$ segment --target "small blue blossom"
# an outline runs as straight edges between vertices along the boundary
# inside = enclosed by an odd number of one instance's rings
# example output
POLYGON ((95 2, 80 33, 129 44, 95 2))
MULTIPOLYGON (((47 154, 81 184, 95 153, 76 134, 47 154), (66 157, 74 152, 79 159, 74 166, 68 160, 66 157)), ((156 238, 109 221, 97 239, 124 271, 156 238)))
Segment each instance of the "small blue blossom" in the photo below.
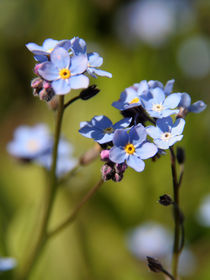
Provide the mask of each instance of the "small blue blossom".
POLYGON ((146 128, 148 135, 154 139, 154 143, 156 144, 158 148, 163 149, 167 149, 178 141, 180 141, 183 137, 182 133, 185 125, 185 120, 181 118, 177 119, 173 125, 173 121, 171 117, 165 117, 167 118, 158 119, 156 123, 157 126, 149 126, 146 128))
POLYGON ((107 143, 113 140, 114 132, 117 129, 124 128, 128 127, 130 124, 132 119, 130 118, 126 118, 122 120, 121 120, 113 125, 110 119, 105 116, 101 115, 99 116, 94 116, 90 122, 83 122, 80 124, 80 128, 81 127, 79 131, 82 135, 88 138, 92 138, 97 142, 101 144, 107 143))
POLYGON ((35 59, 40 62, 48 61, 48 57, 50 54, 55 48, 56 47, 61 47, 68 51, 70 48, 71 44, 70 40, 62 40, 60 41, 49 38, 44 41, 42 46, 40 46, 34 43, 30 43, 26 44, 26 47, 35 55, 35 59))
POLYGON ((77 55, 86 54, 87 46, 86 47, 86 42, 82 39, 78 37, 73 37, 75 38, 71 39, 71 49, 73 53, 73 54, 77 55))
POLYGON ((68 52, 64 48, 56 47, 50 54, 50 61, 42 63, 38 70, 41 77, 48 81, 52 81, 52 87, 56 94, 60 95, 68 93, 72 89, 87 88, 89 84, 89 78, 82 74, 87 70, 88 63, 87 56, 83 54, 79 55, 74 55, 70 57, 68 52))
POLYGON ((133 87, 126 88, 125 91, 122 92, 119 100, 112 103, 112 106, 122 111, 125 110, 135 107, 139 106, 142 104, 140 98, 140 97, 134 85, 133 87))
POLYGON ((179 112, 179 110, 174 110, 174 108, 176 108, 179 103, 181 98, 179 94, 178 93, 170 94, 170 95, 166 97, 164 90, 158 87, 155 88, 150 90, 151 95, 143 96, 141 99, 143 106, 147 112, 148 112, 151 117, 160 118, 166 117, 168 116, 179 112))
MULTIPOLYGON (((72 147, 70 143, 63 139, 60 139, 58 147, 57 162, 56 171, 56 175, 59 177, 65 174, 70 171, 75 167, 77 162, 72 156, 73 147, 72 147)), ((43 154, 36 158, 36 163, 44 167, 48 170, 50 170, 52 163, 52 149, 47 153, 43 154)))
POLYGON ((110 160, 116 163, 122 163, 126 161, 127 165, 129 166, 138 172, 144 171, 145 164, 143 160, 153 157, 158 151, 157 147, 153 144, 147 141, 147 134, 146 130, 144 126, 140 124, 136 126, 131 128, 128 134, 126 130, 119 129, 114 132, 113 142, 114 146, 110 150, 109 156, 110 160))
POLYGON ((112 77, 112 74, 106 71, 97 68, 100 67, 103 63, 103 58, 99 56, 99 54, 95 52, 92 52, 87 54, 88 58, 88 66, 87 71, 91 76, 95 78, 97 77, 96 75, 100 76, 104 76, 110 78, 112 77))
POLYGON ((52 138, 49 133, 48 129, 44 124, 40 124, 33 127, 25 126, 21 126, 16 129, 14 133, 14 139, 7 145, 7 149, 10 154, 15 157, 22 159, 26 159, 31 160, 44 153, 50 150, 52 145, 52 138))
POLYGON ((180 103, 178 105, 179 108, 183 108, 186 112, 187 113, 189 112, 198 113, 202 112, 207 106, 204 102, 200 100, 192 104, 191 103, 191 98, 189 94, 185 93, 180 93, 181 97, 180 103))
POLYGON ((17 264, 17 263, 16 259, 9 257, 0 257, 0 272, 11 270, 15 268, 17 264))

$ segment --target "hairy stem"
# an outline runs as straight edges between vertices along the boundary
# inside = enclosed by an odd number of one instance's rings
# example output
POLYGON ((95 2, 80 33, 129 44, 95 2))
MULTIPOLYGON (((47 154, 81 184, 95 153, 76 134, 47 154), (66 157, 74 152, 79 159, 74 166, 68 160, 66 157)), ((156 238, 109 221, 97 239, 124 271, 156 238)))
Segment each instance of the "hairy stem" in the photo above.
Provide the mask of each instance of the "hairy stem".
POLYGON ((30 249, 29 255, 26 260, 25 264, 22 271, 20 271, 20 275, 18 277, 19 280, 24 280, 29 279, 30 274, 42 251, 46 243, 47 239, 47 230, 51 213, 52 208, 56 192, 57 186, 56 170, 58 146, 60 137, 62 120, 63 116, 64 108, 64 97, 62 94, 59 98, 59 105, 57 113, 56 127, 55 128, 54 143, 52 159, 52 164, 51 168, 50 175, 49 185, 46 191, 46 196, 44 202, 44 211, 41 223, 38 228, 38 234, 36 242, 32 248, 28 248, 30 249))

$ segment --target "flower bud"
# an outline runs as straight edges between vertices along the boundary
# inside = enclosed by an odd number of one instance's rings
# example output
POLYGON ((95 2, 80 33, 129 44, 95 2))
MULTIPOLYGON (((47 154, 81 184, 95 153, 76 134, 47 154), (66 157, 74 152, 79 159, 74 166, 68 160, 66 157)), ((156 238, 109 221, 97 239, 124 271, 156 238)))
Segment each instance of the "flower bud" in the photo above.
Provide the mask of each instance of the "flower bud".
POLYGON ((115 172, 113 168, 114 167, 109 166, 111 165, 105 164, 104 164, 101 169, 102 175, 103 180, 106 181, 112 179, 115 174, 115 172))
POLYGON ((161 196, 160 197, 158 202, 162 205, 164 206, 168 206, 174 203, 173 202, 173 201, 169 195, 165 194, 161 196))
POLYGON ((34 73, 39 76, 39 72, 38 71, 42 64, 43 63, 38 63, 40 64, 36 64, 34 68, 34 73))
POLYGON ((127 164, 126 163, 122 163, 120 164, 116 164, 115 167, 117 173, 124 173, 127 167, 127 164))
POLYGON ((90 86, 89 87, 85 89, 80 92, 80 98, 83 100, 87 100, 93 97, 101 91, 95 86, 97 85, 92 85, 90 86))
POLYGON ((123 178, 123 174, 121 173, 122 174, 115 173, 113 177, 112 178, 113 181, 116 182, 120 182, 123 178))
POLYGON ((100 154, 101 160, 104 161, 108 161, 109 159, 109 150, 102 150, 100 154))
POLYGON ((148 267, 149 267, 151 271, 158 273, 158 272, 162 272, 164 269, 162 265, 159 261, 160 260, 150 257, 147 256, 148 267))
POLYGON ((177 147, 177 155, 176 153, 177 160, 179 164, 183 164, 185 161, 185 152, 183 148, 181 147, 177 147))

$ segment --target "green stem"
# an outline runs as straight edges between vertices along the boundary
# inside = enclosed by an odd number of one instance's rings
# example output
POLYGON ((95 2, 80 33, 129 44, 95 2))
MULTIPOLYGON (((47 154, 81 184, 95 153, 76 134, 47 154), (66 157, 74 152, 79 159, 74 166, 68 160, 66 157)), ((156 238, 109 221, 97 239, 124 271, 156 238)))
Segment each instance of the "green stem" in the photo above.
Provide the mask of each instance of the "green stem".
POLYGON ((174 278, 176 280, 178 279, 178 266, 180 251, 179 245, 180 243, 180 220, 179 201, 179 183, 177 179, 176 164, 176 157, 174 153, 174 151, 172 147, 170 147, 171 162, 171 166, 173 183, 174 206, 174 223, 175 221, 174 236, 173 255, 172 266, 172 270, 174 278))
POLYGON ((57 186, 56 170, 58 146, 60 137, 62 120, 63 116, 64 108, 64 97, 62 94, 59 98, 59 105, 57 113, 57 118, 55 131, 54 142, 53 152, 52 159, 52 164, 50 173, 49 188, 48 186, 44 204, 44 211, 41 223, 36 241, 36 242, 33 248, 30 248, 29 256, 27 256, 25 264, 23 268, 18 277, 19 280, 24 280, 29 279, 29 277, 35 264, 39 257, 43 249, 46 244, 47 238, 47 230, 51 213, 52 208, 56 192, 57 186))
POLYGON ((54 236, 61 232, 64 229, 70 224, 74 221, 78 214, 80 210, 83 206, 95 193, 100 187, 103 183, 104 182, 103 179, 100 179, 98 183, 92 188, 89 191, 76 206, 73 211, 67 219, 53 230, 48 233, 47 238, 49 239, 54 236))

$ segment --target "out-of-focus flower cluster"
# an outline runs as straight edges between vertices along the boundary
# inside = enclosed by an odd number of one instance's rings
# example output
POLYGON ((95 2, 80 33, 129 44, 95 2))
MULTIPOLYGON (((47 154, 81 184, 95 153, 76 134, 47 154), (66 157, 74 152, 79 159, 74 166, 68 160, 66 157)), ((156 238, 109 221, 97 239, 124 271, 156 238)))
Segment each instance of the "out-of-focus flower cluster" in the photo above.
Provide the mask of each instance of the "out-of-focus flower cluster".
MULTIPOLYGON (((7 149, 10 154, 16 158, 21 160, 25 162, 34 162, 42 166, 48 170, 50 169, 52 163, 53 139, 46 125, 42 124, 39 124, 33 127, 25 126, 21 126, 16 129, 14 133, 14 139, 7 145, 7 149)), ((70 143, 65 140, 66 139, 61 139, 58 146, 58 151, 56 173, 57 176, 61 176, 73 169, 75 166, 77 161, 72 157, 73 148, 70 143)))
POLYGON ((46 39, 41 47, 34 43, 28 43, 26 46, 34 55, 35 60, 39 63, 35 65, 34 72, 38 77, 32 80, 31 86, 32 86, 34 95, 39 96, 41 100, 49 101, 56 95, 63 95, 69 93, 73 89, 78 89, 87 88, 89 84, 89 78, 85 75, 88 74, 93 77, 104 76, 111 78, 111 74, 98 68, 103 64, 103 58, 96 52, 87 53, 87 48, 86 43, 83 39, 76 37, 72 38, 74 39, 57 41, 53 39, 46 39))
POLYGON ((116 177, 116 165, 128 165, 138 172, 143 171, 145 166, 144 160, 150 158, 158 158, 161 154, 165 154, 164 150, 168 149, 183 138, 183 132, 185 124, 185 117, 190 112, 199 113, 206 108, 206 104, 202 101, 198 101, 192 104, 189 94, 185 93, 173 93, 174 80, 169 80, 165 86, 159 81, 148 81, 144 80, 129 87, 122 92, 118 101, 113 102, 113 106, 118 109, 125 118, 113 125, 111 121, 105 116, 96 116, 90 121, 81 123, 79 132, 84 136, 93 139, 100 144, 103 149, 100 159, 104 160, 104 151, 106 151, 106 163, 102 170, 102 175, 105 180, 111 179, 115 181, 121 181, 125 168, 116 177), (173 114, 176 118, 171 118, 173 114))

